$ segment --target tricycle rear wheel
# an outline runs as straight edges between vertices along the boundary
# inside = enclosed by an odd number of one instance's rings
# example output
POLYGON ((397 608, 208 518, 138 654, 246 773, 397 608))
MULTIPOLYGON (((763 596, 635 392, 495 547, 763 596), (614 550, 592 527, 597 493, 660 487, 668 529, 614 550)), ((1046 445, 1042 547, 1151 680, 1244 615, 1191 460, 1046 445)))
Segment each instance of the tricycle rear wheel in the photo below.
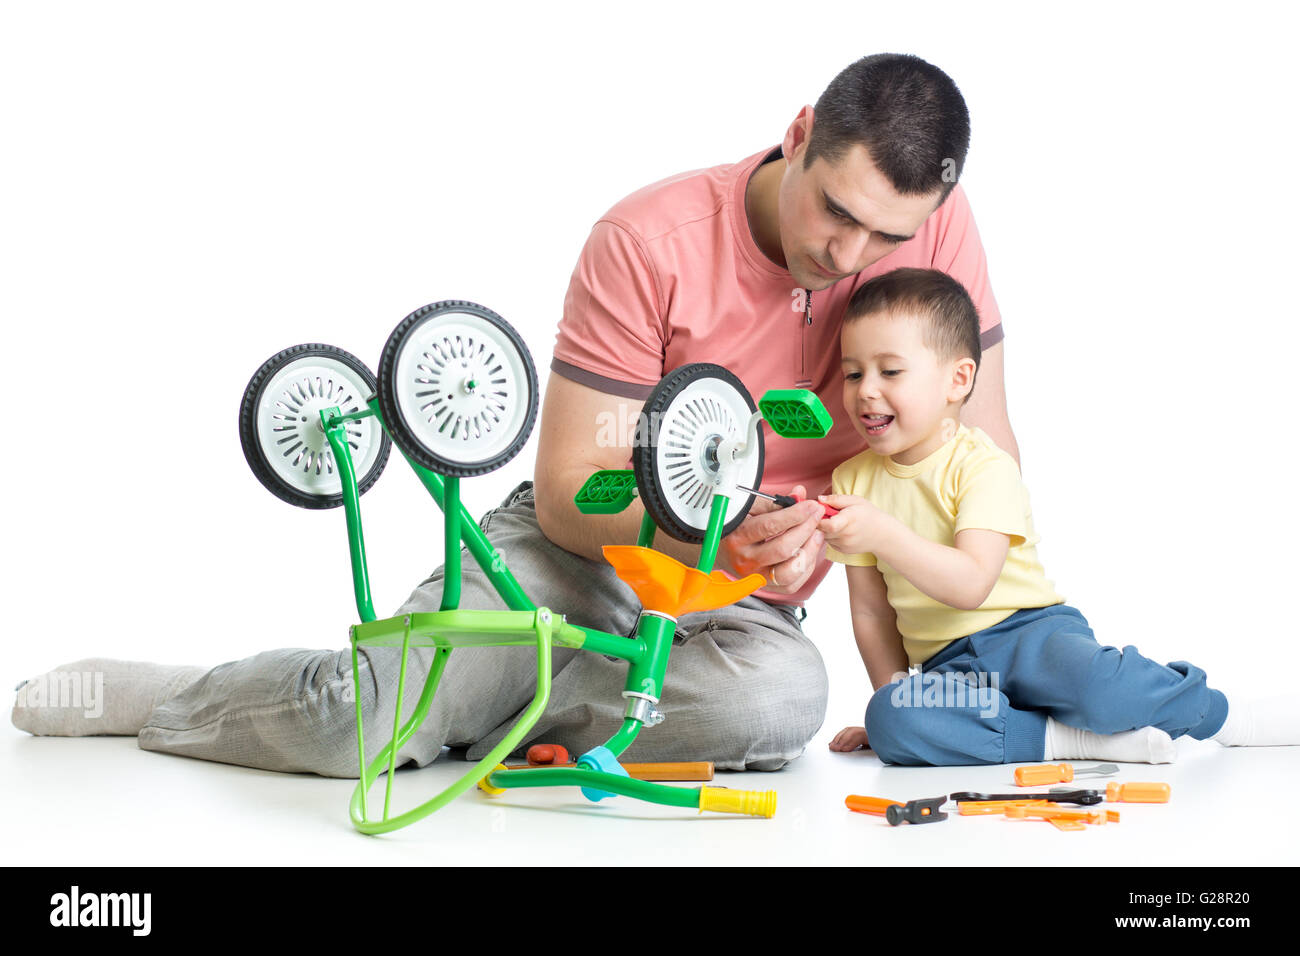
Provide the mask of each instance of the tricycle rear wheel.
MULTIPOLYGON (((244 392, 239 415, 239 438, 248 464, 259 481, 278 498, 296 506, 311 509, 333 508, 342 504, 342 479, 320 420, 320 410, 336 405, 344 414, 364 410, 377 385, 374 376, 358 357, 331 345, 314 343, 292 346, 269 358, 254 374, 244 392)), ((381 475, 392 446, 375 416, 346 423, 345 435, 352 457, 359 493, 365 493, 381 475)))

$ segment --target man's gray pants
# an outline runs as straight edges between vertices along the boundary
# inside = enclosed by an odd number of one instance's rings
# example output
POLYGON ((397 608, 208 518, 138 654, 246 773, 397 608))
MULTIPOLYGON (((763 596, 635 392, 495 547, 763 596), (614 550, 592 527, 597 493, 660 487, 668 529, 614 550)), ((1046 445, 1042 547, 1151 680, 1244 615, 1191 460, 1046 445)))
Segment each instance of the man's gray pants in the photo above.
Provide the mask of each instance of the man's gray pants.
MULTIPOLYGON (((351 651, 280 649, 219 666, 155 709, 138 736, 140 748, 263 769, 350 778, 358 775, 354 694, 361 694, 368 761, 391 737, 401 654, 399 648, 363 648, 359 657, 359 687, 353 688, 351 651)), ((656 728, 645 728, 623 757, 632 761, 712 760, 719 769, 776 770, 799 755, 824 720, 828 679, 819 652, 803 633, 795 609, 750 598, 714 611, 683 615, 678 623, 659 708, 668 718, 656 728)), ((479 523, 530 599, 579 624, 618 634, 631 635, 641 606, 608 564, 569 553, 544 537, 535 517, 532 484, 525 481, 479 523)), ((467 757, 478 760, 505 736, 535 694, 535 649, 527 647, 455 649, 424 724, 398 752, 397 764, 428 765, 447 747, 468 748, 467 757)), ((576 755, 605 742, 621 725, 627 663, 590 652, 556 647, 553 654, 551 696, 546 710, 524 742, 559 743, 576 755)), ((463 551, 462 608, 493 609, 505 606, 478 565, 463 551)), ((413 711, 427 675, 432 649, 413 649, 407 670, 403 720, 413 711)), ((439 567, 395 613, 436 611, 440 608, 443 573, 439 567)))

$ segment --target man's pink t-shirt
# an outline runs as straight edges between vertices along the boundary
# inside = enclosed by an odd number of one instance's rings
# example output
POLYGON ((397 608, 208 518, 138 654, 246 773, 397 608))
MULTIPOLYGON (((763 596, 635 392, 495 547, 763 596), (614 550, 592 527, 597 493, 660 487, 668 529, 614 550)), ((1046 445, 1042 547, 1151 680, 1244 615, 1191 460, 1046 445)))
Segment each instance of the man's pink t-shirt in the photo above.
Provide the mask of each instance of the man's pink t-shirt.
MULTIPOLYGON (((832 431, 822 440, 785 439, 766 433, 763 490, 787 493, 797 483, 814 495, 829 490, 833 468, 865 448, 842 410, 839 335, 842 316, 855 288, 871 278, 900 267, 937 268, 963 283, 980 313, 983 348, 1002 340, 1001 320, 988 279, 986 260, 966 196, 958 185, 911 239, 865 270, 820 292, 807 293, 786 269, 770 261, 754 242, 745 212, 745 192, 751 175, 763 162, 780 157, 779 148, 765 150, 741 162, 678 175, 643 188, 621 201, 596 223, 577 263, 564 303, 551 368, 557 374, 609 394, 643 400, 666 373, 689 363, 710 362, 726 367, 742 381, 755 400, 771 388, 808 388, 816 392, 834 419, 832 431)), ((756 592, 773 603, 803 603, 832 566, 824 559, 799 592, 790 595, 756 592)))

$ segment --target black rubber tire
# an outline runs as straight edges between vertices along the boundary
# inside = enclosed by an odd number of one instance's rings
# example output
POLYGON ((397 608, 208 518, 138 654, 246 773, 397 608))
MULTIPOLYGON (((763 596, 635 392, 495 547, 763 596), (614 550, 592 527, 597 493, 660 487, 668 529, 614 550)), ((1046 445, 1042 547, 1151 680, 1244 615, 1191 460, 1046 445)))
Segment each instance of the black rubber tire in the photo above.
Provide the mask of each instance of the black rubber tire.
POLYGON ((499 468, 516 456, 526 443, 536 422, 539 400, 538 378, 530 352, 519 333, 498 314, 482 305, 462 300, 447 300, 427 305, 411 313, 391 333, 384 347, 379 364, 378 400, 388 431, 401 450, 413 461, 438 474, 456 477, 471 477, 486 474, 499 468), (523 365, 526 377, 527 409, 525 417, 506 449, 486 459, 468 460, 447 457, 428 447, 419 439, 403 415, 398 398, 396 369, 404 349, 417 329, 443 314, 466 313, 484 320, 503 333, 523 365))
MULTIPOLYGON (((312 358, 328 358, 344 364, 356 373, 368 390, 365 395, 356 395, 346 408, 339 406, 344 413, 361 410, 373 395, 377 384, 374 375, 360 359, 342 349, 321 342, 294 346, 281 351, 262 364, 249 381, 242 398, 239 416, 239 435, 244 454, 251 470, 264 487, 281 500, 305 509, 327 509, 342 506, 342 493, 324 495, 310 494, 287 483, 272 467, 259 436, 257 416, 267 386, 281 370, 294 362, 312 358)), ((391 450, 390 438, 380 430, 380 449, 374 463, 366 473, 357 475, 358 490, 362 495, 377 481, 385 466, 391 450)))
MULTIPOLYGON (((751 414, 758 410, 745 386, 736 376, 724 367, 707 363, 696 363, 681 367, 662 378, 647 398, 639 419, 632 457, 638 492, 647 511, 657 526, 676 539, 689 543, 702 543, 708 526, 697 527, 684 521, 669 504, 669 491, 660 486, 657 466, 659 429, 654 427, 673 400, 684 389, 704 378, 718 379, 735 390, 745 399, 751 414)), ((754 502, 754 495, 746 495, 744 504, 736 516, 724 524, 723 535, 731 533, 743 522, 754 502)), ((757 430, 758 467, 752 486, 757 488, 761 482, 764 466, 763 428, 757 430)), ((740 423, 742 428, 747 426, 748 421, 740 423)))

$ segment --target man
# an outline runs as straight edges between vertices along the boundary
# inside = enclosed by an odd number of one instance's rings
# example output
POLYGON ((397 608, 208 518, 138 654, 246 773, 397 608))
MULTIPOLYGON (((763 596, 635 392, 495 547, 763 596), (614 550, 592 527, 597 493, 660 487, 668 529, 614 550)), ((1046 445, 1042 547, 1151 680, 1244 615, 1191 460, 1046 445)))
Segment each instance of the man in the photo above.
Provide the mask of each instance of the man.
MULTIPOLYGON (((733 165, 678 176, 632 194, 598 221, 578 263, 566 299, 541 421, 535 486, 526 482, 480 523, 532 599, 584 625, 615 633, 632 632, 640 606, 599 555, 601 544, 635 541, 640 507, 608 517, 578 516, 572 497, 591 472, 627 464, 632 431, 608 426, 632 420, 662 374, 688 362, 709 361, 728 366, 756 397, 772 387, 809 387, 838 409, 838 320, 856 284, 899 265, 945 269, 967 287, 981 311, 984 352, 978 394, 963 415, 1016 455, 1005 411, 1000 324, 974 223, 957 182, 970 136, 965 103, 949 77, 916 57, 879 54, 851 65, 791 123, 780 146, 733 165)), ((776 769, 798 755, 825 718, 827 679, 819 654, 800 628, 801 605, 827 571, 817 505, 810 502, 782 510, 760 503, 722 545, 718 563, 738 573, 762 572, 771 586, 726 609, 681 617, 659 707, 668 721, 643 733, 625 755, 630 760, 712 759, 722 769, 776 769)), ((394 710, 400 661, 392 648, 362 653, 360 687, 351 687, 350 651, 280 650, 202 671, 97 661, 68 666, 105 672, 106 721, 95 726, 15 707, 14 723, 34 733, 138 733, 140 747, 269 769, 355 776, 352 693, 359 693, 368 724, 394 710)), ((431 763, 445 746, 464 747, 477 759, 504 736, 532 695, 535 667, 531 649, 461 649, 452 655, 425 724, 398 752, 398 762, 431 763)), ((604 742, 622 720, 625 665, 592 653, 556 649, 550 704, 531 734, 579 753, 604 742)), ((853 428, 841 420, 822 442, 769 442, 764 485, 801 494, 827 490, 833 466, 859 450, 853 428)), ((473 565, 465 568, 461 607, 501 607, 483 574, 473 565)), ((397 612, 438 610, 443 585, 439 568, 397 612)), ((427 668, 428 654, 408 668, 406 700, 416 700, 427 668)), ((660 535, 655 543, 689 561, 694 550, 660 535)))

